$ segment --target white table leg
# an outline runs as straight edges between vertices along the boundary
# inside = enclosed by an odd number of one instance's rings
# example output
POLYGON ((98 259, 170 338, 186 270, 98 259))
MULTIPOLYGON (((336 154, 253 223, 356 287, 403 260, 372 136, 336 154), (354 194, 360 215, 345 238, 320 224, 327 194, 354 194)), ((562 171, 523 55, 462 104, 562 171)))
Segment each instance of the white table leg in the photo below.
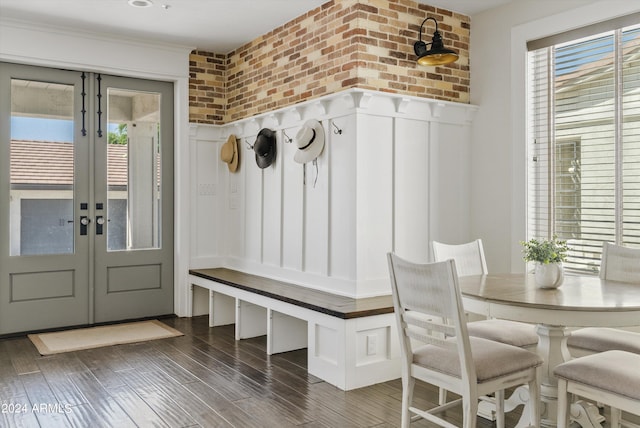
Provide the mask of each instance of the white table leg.
MULTIPOLYGON (((539 338, 537 352, 544 360, 541 369, 541 406, 542 410, 541 427, 557 427, 557 411, 558 383, 553 373, 554 368, 561 363, 571 359, 567 346, 567 338, 570 334, 565 327, 540 324, 535 328, 539 338)), ((597 407, 583 401, 579 401, 571 405, 571 420, 577 423, 584 428, 602 428, 601 423, 604 418, 599 415, 597 407)), ((528 405, 526 405, 521 418, 517 426, 519 427, 528 425, 528 405)))
MULTIPOLYGON (((541 377, 541 407, 542 411, 541 420, 541 426, 546 427, 557 427, 557 399, 558 395, 557 380, 553 374, 553 369, 559 364, 570 359, 570 355, 566 344, 569 333, 565 327, 540 324, 536 326, 536 331, 539 337, 537 348, 537 352, 543 359, 543 363, 540 369, 541 377)), ((528 408, 523 409, 523 418, 528 417, 528 408)))

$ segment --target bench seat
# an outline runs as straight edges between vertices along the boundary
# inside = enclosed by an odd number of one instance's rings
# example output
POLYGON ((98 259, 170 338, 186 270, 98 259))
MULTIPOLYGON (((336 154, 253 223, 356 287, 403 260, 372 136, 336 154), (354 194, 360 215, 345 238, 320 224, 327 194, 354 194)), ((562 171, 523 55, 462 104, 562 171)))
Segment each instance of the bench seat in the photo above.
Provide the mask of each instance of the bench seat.
POLYGON ((339 318, 346 319, 393 313, 393 303, 391 295, 357 299, 307 288, 297 285, 268 278, 224 268, 211 268, 209 269, 193 269, 188 272, 192 275, 222 283, 237 288, 292 304, 339 318))
POLYGON ((398 378, 400 374, 400 355, 396 334, 392 295, 356 299, 316 290, 282 281, 225 268, 191 269, 189 274, 190 284, 209 289, 209 326, 235 324, 235 340, 267 335, 267 354, 307 348, 309 373, 344 390, 357 388, 398 378))

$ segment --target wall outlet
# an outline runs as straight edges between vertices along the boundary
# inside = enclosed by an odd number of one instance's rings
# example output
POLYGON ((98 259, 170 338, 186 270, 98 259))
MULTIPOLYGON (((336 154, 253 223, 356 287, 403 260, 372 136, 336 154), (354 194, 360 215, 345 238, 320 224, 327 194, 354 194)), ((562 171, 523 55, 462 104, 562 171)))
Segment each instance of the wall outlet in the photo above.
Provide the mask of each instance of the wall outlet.
POLYGON ((200 196, 212 196, 216 194, 216 184, 214 183, 208 183, 206 184, 199 184, 198 188, 198 192, 200 196))
POLYGON ((366 354, 369 356, 376 355, 377 351, 377 336, 375 335, 367 335, 366 338, 366 354))

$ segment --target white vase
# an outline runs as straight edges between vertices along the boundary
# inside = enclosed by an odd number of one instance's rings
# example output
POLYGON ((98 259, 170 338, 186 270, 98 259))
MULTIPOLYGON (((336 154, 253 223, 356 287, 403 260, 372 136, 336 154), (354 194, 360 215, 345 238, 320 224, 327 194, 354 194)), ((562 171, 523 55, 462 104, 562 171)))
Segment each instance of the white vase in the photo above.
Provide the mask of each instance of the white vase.
POLYGON ((563 283, 564 275, 562 263, 553 263, 545 264, 536 262, 534 272, 536 285, 540 288, 557 288, 563 283))

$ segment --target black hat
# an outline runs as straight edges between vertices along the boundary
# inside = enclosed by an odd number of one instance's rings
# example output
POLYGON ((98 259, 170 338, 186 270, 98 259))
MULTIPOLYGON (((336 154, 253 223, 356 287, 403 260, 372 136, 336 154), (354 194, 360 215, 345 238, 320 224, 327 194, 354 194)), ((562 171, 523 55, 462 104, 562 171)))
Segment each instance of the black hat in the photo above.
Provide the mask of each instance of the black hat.
POLYGON ((255 153, 256 162, 259 167, 263 169, 269 167, 274 161, 276 157, 276 132, 267 128, 262 128, 257 135, 256 141, 253 146, 255 153))

